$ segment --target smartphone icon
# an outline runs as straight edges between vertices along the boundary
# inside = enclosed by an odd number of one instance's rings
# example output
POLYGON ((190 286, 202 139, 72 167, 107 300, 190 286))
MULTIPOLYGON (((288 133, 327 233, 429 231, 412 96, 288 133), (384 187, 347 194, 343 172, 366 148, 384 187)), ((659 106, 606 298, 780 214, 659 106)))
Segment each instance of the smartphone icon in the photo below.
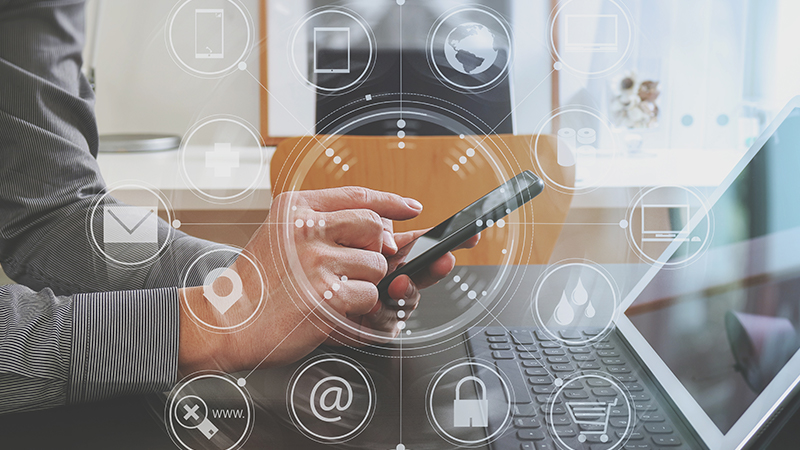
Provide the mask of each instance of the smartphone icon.
POLYGON ((220 59, 224 58, 224 9, 195 9, 195 46, 197 59, 220 59))

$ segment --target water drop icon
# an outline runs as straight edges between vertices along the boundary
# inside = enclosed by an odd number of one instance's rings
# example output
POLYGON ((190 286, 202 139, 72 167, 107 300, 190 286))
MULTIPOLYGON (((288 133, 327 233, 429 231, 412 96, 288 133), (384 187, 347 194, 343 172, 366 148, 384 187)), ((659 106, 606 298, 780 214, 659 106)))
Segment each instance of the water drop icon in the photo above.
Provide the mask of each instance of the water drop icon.
POLYGON ((554 316, 557 323, 562 326, 570 324, 574 319, 575 315, 574 311, 572 307, 569 303, 566 296, 565 292, 562 292, 562 296, 555 310, 554 316))
POLYGON ((572 301, 577 305, 582 305, 586 303, 588 299, 588 293, 583 284, 581 279, 579 279, 577 285, 572 293, 572 301))
POLYGON ((592 303, 590 301, 585 311, 585 313, 586 317, 591 318, 595 317, 596 311, 592 303))

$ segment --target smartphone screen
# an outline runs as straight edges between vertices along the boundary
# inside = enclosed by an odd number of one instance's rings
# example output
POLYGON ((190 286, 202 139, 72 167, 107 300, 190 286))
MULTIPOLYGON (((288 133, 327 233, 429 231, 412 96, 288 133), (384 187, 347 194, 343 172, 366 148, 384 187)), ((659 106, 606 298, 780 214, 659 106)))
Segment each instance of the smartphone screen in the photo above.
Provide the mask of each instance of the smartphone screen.
POLYGON ((390 258, 389 265, 390 272, 378 286, 382 298, 388 298, 386 291, 392 280, 402 274, 411 275, 426 267, 439 258, 490 226, 531 200, 543 190, 543 182, 530 171, 524 171, 444 221, 420 237, 400 249, 396 255, 390 258))

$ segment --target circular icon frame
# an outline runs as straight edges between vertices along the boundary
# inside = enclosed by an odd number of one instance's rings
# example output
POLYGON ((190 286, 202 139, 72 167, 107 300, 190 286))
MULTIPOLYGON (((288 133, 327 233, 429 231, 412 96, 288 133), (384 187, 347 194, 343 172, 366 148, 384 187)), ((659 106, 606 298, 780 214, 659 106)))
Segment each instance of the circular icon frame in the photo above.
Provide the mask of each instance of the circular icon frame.
MULTIPOLYGON (((231 253, 231 257, 235 255, 237 263, 243 259, 249 263, 259 276, 259 283, 261 290, 258 302, 253 312, 242 321, 234 325, 222 327, 210 324, 198 316, 192 307, 187 296, 182 293, 181 300, 189 313, 189 317, 197 324, 208 331, 223 334, 237 332, 246 328, 256 321, 263 311, 268 289, 265 273, 260 261, 243 249, 219 248, 207 251, 199 255, 188 265, 184 271, 181 282, 184 289, 193 286, 189 281, 193 269, 204 258, 217 253, 231 253)), ((242 289, 229 274, 232 270, 228 267, 219 267, 202 276, 204 281, 208 281, 210 275, 215 274, 228 278, 233 285, 232 293, 242 289)), ((204 300, 209 301, 207 297, 210 287, 204 284, 204 300)))
MULTIPOLYGON (((98 194, 87 214, 86 224, 88 237, 94 251, 111 263, 124 268, 136 268, 151 264, 161 257, 172 241, 175 231, 172 225, 174 214, 172 207, 167 198, 161 191, 154 187, 147 186, 140 182, 123 182, 106 187, 102 194, 98 194), (152 255, 142 260, 132 261, 122 261, 109 254, 100 243, 95 233, 95 225, 99 208, 107 206, 104 201, 114 192, 123 190, 145 191, 155 197, 164 210, 167 216, 167 233, 163 242, 152 255)), ((111 206, 130 207, 136 205, 118 204, 108 205, 111 206)))
MULTIPOLYGON (((512 62, 514 47, 513 33, 509 24, 499 13, 488 7, 477 5, 465 7, 455 7, 441 15, 433 25, 428 35, 426 46, 426 55, 430 69, 440 82, 449 88, 458 92, 476 94, 488 91, 497 86, 508 77, 512 62), (508 44, 508 48, 504 50, 507 54, 505 56, 506 60, 498 74, 490 80, 474 86, 468 86, 450 79, 441 69, 437 63, 437 53, 436 44, 440 41, 437 37, 442 26, 454 16, 463 13, 479 13, 487 16, 497 24, 502 31, 508 44)), ((473 22, 464 25, 476 24, 485 27, 485 25, 473 22)), ((448 34, 449 35, 455 30, 451 30, 448 34)))
MULTIPOLYGON (((180 402, 189 397, 194 397, 200 399, 202 403, 206 405, 206 414, 209 411, 206 400, 194 394, 183 396, 179 394, 193 383, 203 380, 216 380, 236 390, 240 396, 246 407, 246 423, 242 432, 234 442, 223 450, 235 450, 241 448, 246 442, 252 432, 255 419, 255 407, 249 392, 227 374, 221 372, 205 371, 188 376, 179 382, 171 391, 165 404, 164 417, 164 422, 171 439, 175 445, 186 450, 202 450, 193 447, 183 440, 175 426, 177 421, 178 427, 188 429, 196 429, 200 427, 187 427, 179 420, 177 408, 180 402)), ((212 438, 206 435, 209 440, 212 438)))
MULTIPOLYGON (((563 260, 548 267, 538 279, 532 295, 531 312, 538 327, 551 339, 564 345, 574 346, 579 345, 588 346, 603 339, 612 332, 620 313, 620 296, 618 288, 612 276, 601 266, 591 261, 575 259, 571 260, 563 260), (550 277, 556 273, 564 270, 568 271, 577 267, 595 272, 606 284, 612 295, 613 310, 605 326, 597 333, 585 339, 577 340, 563 338, 549 327, 540 310, 539 303, 542 290, 550 277)), ((585 300, 581 305, 586 304, 585 300)), ((591 300, 588 301, 591 306, 591 300)))
POLYGON ((233 63, 223 69, 214 71, 209 71, 199 70, 184 60, 176 49, 174 35, 174 27, 176 19, 183 9, 196 0, 186 0, 175 5, 169 15, 165 32, 165 39, 167 48, 172 61, 188 74, 202 78, 221 78, 239 70, 238 66, 247 59, 252 52, 255 44, 255 37, 256 33, 253 19, 246 7, 238 0, 222 0, 227 4, 233 5, 245 21, 247 33, 246 38, 246 43, 241 53, 233 63))
MULTIPOLYGON (((364 367, 354 360, 343 355, 332 355, 324 354, 315 356, 302 364, 292 376, 287 391, 287 407, 290 418, 297 429, 310 439, 322 444, 339 444, 349 441, 363 432, 370 424, 374 415, 377 403, 375 386, 371 377, 364 367), (324 436, 311 430, 303 421, 299 415, 297 406, 294 401, 298 383, 306 372, 313 367, 326 363, 343 364, 356 372, 364 383, 367 392, 368 400, 367 409, 359 424, 351 430, 336 436, 324 436)), ((315 394, 317 389, 321 384, 329 379, 335 378, 344 381, 351 393, 349 382, 338 377, 326 377, 316 383, 311 394, 315 394)), ((316 416, 313 395, 310 404, 316 416)), ((352 402, 353 397, 349 397, 348 408, 352 402)), ((327 393, 323 393, 321 398, 323 402, 327 393)), ((325 420, 318 416, 322 421, 331 422, 336 420, 325 420)))

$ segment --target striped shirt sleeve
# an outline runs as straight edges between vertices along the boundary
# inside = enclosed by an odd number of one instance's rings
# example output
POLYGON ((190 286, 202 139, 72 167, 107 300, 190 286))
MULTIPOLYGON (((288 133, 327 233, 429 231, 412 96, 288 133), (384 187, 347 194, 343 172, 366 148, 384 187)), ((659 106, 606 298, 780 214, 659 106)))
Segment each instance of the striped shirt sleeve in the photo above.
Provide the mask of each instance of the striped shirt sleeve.
MULTIPOLYGON (((92 401, 114 396, 167 390, 176 379, 178 349, 180 272, 192 258, 213 244, 177 232, 160 259, 149 266, 122 269, 99 256, 87 237, 87 211, 105 186, 96 161, 98 138, 94 109, 94 95, 86 79, 80 74, 84 19, 84 0, 0 0, 0 263, 6 273, 20 285, 0 287, 0 413, 44 408, 68 403, 92 401)), ((158 221, 159 240, 167 233, 168 224, 158 221)))

